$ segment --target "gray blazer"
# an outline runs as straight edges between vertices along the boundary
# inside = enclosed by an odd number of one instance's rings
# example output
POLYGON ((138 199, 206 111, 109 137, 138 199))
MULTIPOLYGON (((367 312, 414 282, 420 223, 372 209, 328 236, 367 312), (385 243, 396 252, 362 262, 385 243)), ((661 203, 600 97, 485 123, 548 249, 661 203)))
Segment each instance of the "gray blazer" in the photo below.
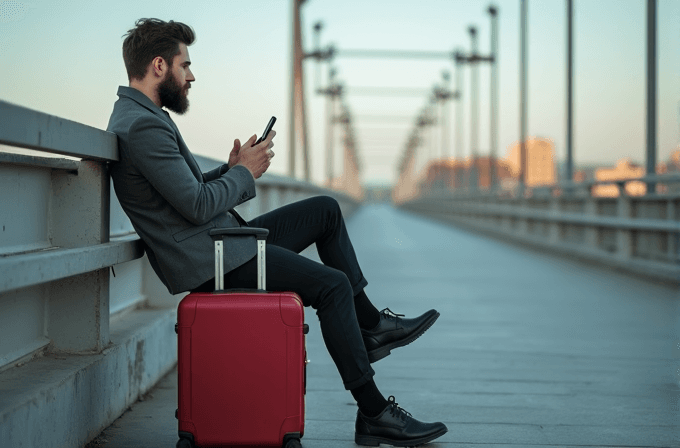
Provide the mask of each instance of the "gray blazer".
MULTIPOLYGON (((167 112, 158 107, 144 94, 133 88, 121 86, 118 91, 119 98, 114 105, 107 129, 118 136, 120 160, 112 164, 110 169, 115 191, 121 205, 144 244, 151 265, 170 293, 175 294, 195 288, 214 277, 214 245, 208 230, 217 227, 240 227, 239 220, 230 212, 235 206, 255 197, 255 181, 248 169, 238 165, 230 169, 226 164, 211 171, 203 173, 183 140, 177 127, 167 112)), ((226 273, 256 256, 256 245, 244 239, 228 239, 224 243, 226 273)))

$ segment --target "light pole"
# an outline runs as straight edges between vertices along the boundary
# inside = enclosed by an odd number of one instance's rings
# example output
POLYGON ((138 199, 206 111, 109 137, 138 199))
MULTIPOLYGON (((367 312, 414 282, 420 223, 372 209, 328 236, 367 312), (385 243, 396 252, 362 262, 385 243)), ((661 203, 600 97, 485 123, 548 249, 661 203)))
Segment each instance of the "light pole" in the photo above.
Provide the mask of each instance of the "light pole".
MULTIPOLYGON (((647 68, 646 78, 647 86, 647 93, 646 142, 646 171, 648 176, 654 176, 656 173, 656 154, 657 150, 656 133, 657 124, 656 117, 657 75, 656 38, 656 18, 657 0, 647 0, 647 56, 646 60, 647 68)), ((656 193, 656 183, 650 180, 647 184, 647 193, 656 193)))
POLYGON ((463 65, 465 61, 462 51, 457 50, 454 55, 455 61, 456 90, 458 94, 458 99, 456 107, 456 118, 455 141, 455 146, 454 157, 459 161, 463 161, 463 106, 462 95, 463 73, 463 65))
POLYGON ((527 0, 521 0, 520 5, 520 46, 521 50, 520 65, 520 136, 520 160, 519 191, 522 196, 526 185, 527 175, 527 150, 526 145, 527 123, 527 22, 527 0))
MULTIPOLYGON (((321 55, 320 40, 320 33, 323 28, 323 24, 320 20, 314 24, 314 54, 321 55)), ((320 64, 316 63, 315 66, 315 91, 320 89, 320 64)))
POLYGON ((450 91, 450 74, 447 70, 442 73, 443 85, 441 113, 442 140, 441 147, 441 158, 445 160, 449 157, 449 104, 447 101, 450 91))
POLYGON ((492 60, 491 65, 490 88, 490 147, 489 164, 490 188, 493 192, 497 185, 497 148, 498 144, 497 140, 498 124, 498 66, 499 62, 498 51, 498 9, 492 5, 487 9, 491 17, 491 55, 492 60))
POLYGON ((470 178, 471 187, 476 190, 479 186, 479 182, 477 168, 478 146, 478 120, 479 116, 478 99, 478 81, 479 77, 478 66, 476 58, 478 56, 477 37, 477 28, 471 25, 468 29, 471 39, 471 55, 470 59, 471 69, 471 88, 470 111, 471 115, 470 120, 471 128, 470 143, 471 159, 470 178))
POLYGON ((331 189, 334 170, 334 153, 333 149, 334 141, 334 122, 336 89, 335 82, 335 78, 336 72, 335 68, 329 66, 328 87, 326 94, 326 168, 327 186, 331 189))
POLYGON ((567 151, 566 170, 565 176, 568 183, 573 182, 573 0, 567 0, 567 102, 566 147, 567 151))

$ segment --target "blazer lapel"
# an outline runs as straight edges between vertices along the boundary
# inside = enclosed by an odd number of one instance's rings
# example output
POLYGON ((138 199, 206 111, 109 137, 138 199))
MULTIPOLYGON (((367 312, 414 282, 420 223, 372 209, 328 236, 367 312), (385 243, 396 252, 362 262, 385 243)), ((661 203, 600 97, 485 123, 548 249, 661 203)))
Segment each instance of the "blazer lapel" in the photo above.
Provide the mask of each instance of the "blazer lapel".
POLYGON ((179 131, 177 134, 179 142, 179 148, 180 152, 186 161, 194 175, 200 183, 203 183, 203 175, 201 170, 193 155, 185 143, 179 131))
POLYGON ((175 131, 178 138, 178 146, 180 153, 184 158, 187 164, 196 178, 200 183, 203 183, 203 177, 202 172, 198 164, 183 139, 179 130, 167 111, 163 110, 166 119, 171 125, 175 131))

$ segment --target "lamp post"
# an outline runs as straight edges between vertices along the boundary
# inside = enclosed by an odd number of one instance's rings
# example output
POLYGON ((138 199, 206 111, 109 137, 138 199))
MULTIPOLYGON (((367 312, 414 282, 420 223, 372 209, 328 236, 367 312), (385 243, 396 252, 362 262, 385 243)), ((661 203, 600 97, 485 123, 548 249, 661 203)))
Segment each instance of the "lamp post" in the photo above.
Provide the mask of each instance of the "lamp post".
POLYGON ((566 163, 566 179, 568 183, 573 182, 573 0, 567 0, 567 99, 566 148, 567 152, 566 163))
POLYGON ((462 51, 457 50, 454 55, 455 63, 456 89, 458 95, 458 99, 456 107, 456 118, 455 141, 455 145, 454 156, 458 161, 462 161, 463 157, 463 108, 462 95, 463 73, 464 56, 463 56, 462 51))
POLYGON ((471 55, 470 59, 471 69, 471 87, 470 110, 471 115, 470 120, 471 129, 470 142, 471 159, 470 176, 470 186, 474 189, 479 188, 479 182, 476 163, 478 155, 478 120, 479 116, 478 101, 478 83, 479 75, 478 66, 476 58, 478 56, 477 39, 477 28, 471 25, 468 29, 471 40, 471 55))
POLYGON ((441 112, 442 141, 441 146, 441 158, 445 160, 449 157, 449 104, 447 100, 449 98, 450 86, 450 74, 447 70, 442 73, 443 83, 442 101, 441 112))
MULTIPOLYGON (((646 60, 647 68, 646 78, 647 88, 647 93, 646 142, 646 171, 648 176, 654 176, 656 173, 656 154, 657 150, 656 133, 657 124, 656 115, 657 77, 656 36, 656 18, 657 0, 647 0, 647 56, 646 60)), ((647 183, 647 193, 655 193, 656 189, 656 184, 653 180, 647 183)))
POLYGON ((333 149, 334 143, 334 123, 336 90, 335 81, 336 69, 329 66, 329 70, 328 89, 326 95, 326 175, 328 188, 332 188, 332 182, 334 171, 334 153, 333 149))
POLYGON ((498 66, 499 62, 498 53, 498 9, 492 5, 487 10, 491 17, 491 55, 492 60, 491 64, 490 89, 490 145, 489 164, 490 188, 493 192, 497 185, 497 148, 498 144, 497 140, 498 122, 498 66))
MULTIPOLYGON (((320 35, 323 28, 323 22, 319 21, 315 23, 313 28, 314 32, 314 54, 321 55, 320 40, 320 35)), ((320 90, 320 64, 316 63, 315 66, 315 90, 320 90)))
POLYGON ((523 195, 526 184, 527 174, 527 156, 526 140, 527 128, 527 22, 527 0, 520 0, 520 47, 521 51, 520 64, 520 152, 520 159, 519 190, 520 195, 523 195))

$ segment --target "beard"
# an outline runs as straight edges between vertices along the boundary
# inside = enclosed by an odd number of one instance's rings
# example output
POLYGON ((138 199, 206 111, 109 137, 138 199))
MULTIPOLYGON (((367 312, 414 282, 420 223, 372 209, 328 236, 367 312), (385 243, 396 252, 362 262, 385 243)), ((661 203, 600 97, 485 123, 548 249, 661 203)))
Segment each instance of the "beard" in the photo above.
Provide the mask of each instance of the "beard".
POLYGON ((168 72, 164 80, 158 85, 158 92, 162 107, 164 107, 180 115, 184 114, 189 109, 189 101, 187 95, 183 92, 188 89, 190 85, 187 83, 186 87, 181 86, 180 84, 171 72, 168 72))

